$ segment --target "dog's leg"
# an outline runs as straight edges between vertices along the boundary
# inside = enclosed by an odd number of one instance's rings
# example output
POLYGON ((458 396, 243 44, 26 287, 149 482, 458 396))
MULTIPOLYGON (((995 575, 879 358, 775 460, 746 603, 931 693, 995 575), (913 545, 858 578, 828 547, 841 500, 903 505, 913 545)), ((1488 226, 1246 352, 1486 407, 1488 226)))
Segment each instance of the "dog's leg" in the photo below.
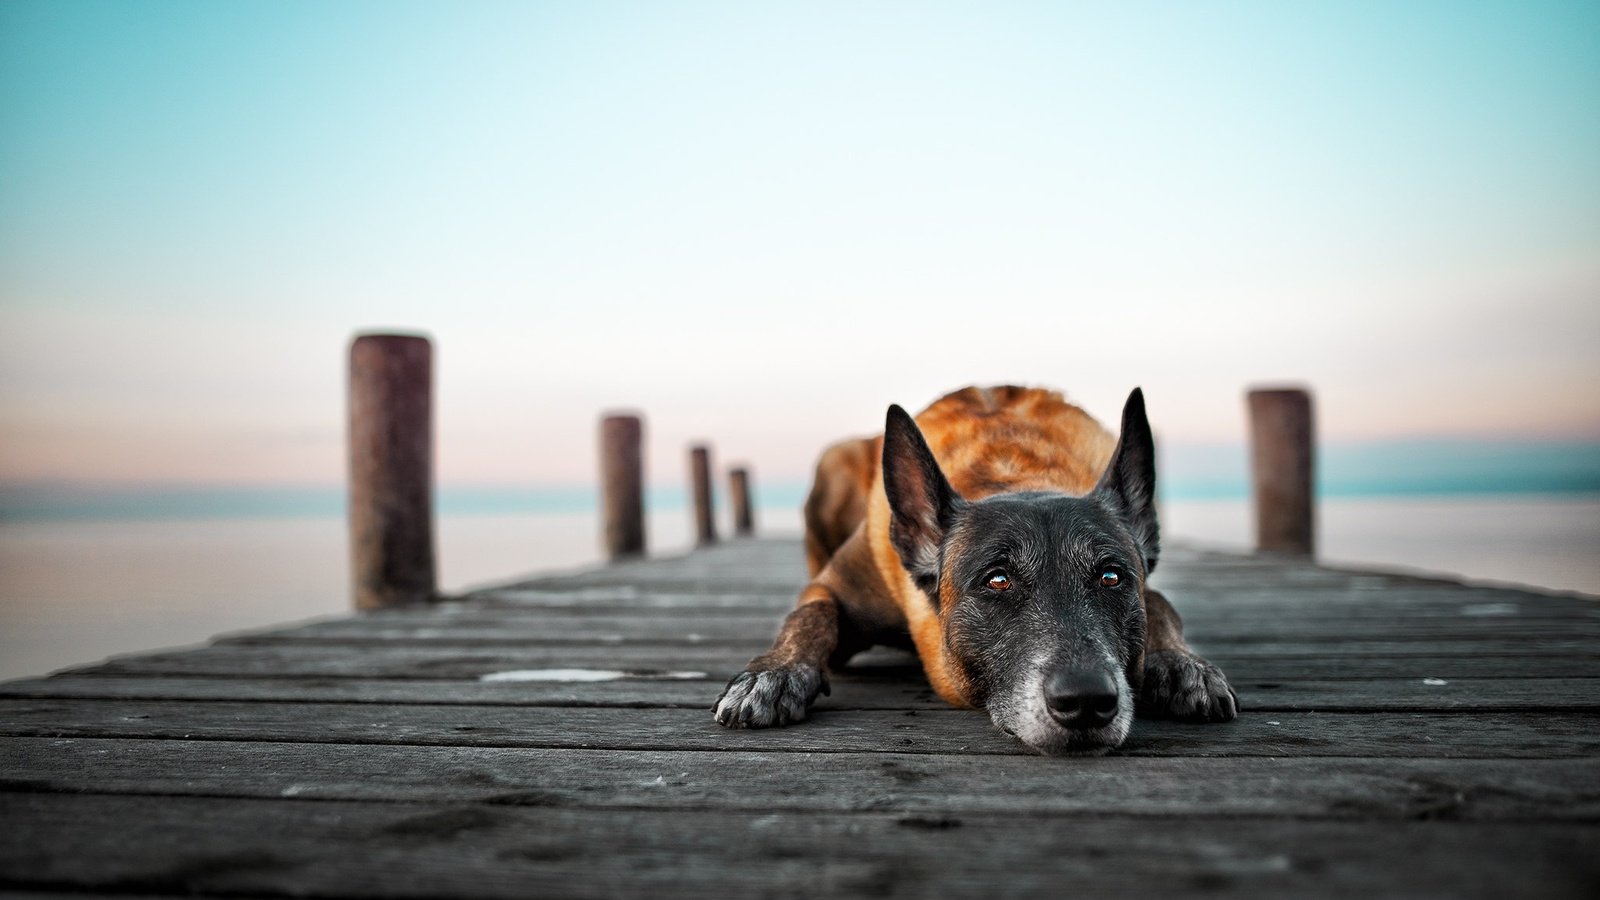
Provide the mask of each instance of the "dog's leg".
POLYGON ((829 693, 827 663, 839 644, 840 604, 833 590, 819 581, 813 581, 801 594, 797 608, 787 617, 771 650, 751 661, 743 672, 730 682, 713 708, 716 721, 725 726, 756 728, 785 725, 806 719, 807 709, 819 693, 829 693))
POLYGON ((1145 594, 1147 619, 1143 683, 1137 709, 1142 716, 1194 722, 1220 722, 1235 719, 1239 708, 1237 698, 1222 672, 1190 649, 1183 637, 1181 618, 1159 591, 1147 589, 1145 594))

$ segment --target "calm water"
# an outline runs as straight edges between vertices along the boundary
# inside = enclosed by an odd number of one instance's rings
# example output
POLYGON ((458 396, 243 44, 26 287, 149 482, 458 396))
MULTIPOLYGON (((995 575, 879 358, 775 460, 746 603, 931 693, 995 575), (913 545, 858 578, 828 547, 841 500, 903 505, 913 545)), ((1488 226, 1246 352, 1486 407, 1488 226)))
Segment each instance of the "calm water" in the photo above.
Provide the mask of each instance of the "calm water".
MULTIPOLYGON (((333 516, 149 521, 92 521, 14 522, 0 525, 0 678, 33 675, 119 653, 195 643, 218 633, 346 612, 348 574, 343 520, 333 516)), ((1600 594, 1600 494, 1573 496, 1405 497, 1325 499, 1320 508, 1321 556, 1324 561, 1366 563, 1600 594)), ((593 564, 599 560, 597 518, 591 510, 532 514, 443 514, 439 522, 441 584, 449 591, 529 572, 593 564)), ((1167 536, 1225 548, 1246 548, 1251 538, 1247 506, 1240 500, 1168 502, 1161 513, 1167 536)), ((651 515, 653 552, 681 552, 690 543, 688 514, 677 508, 651 515)), ((763 533, 798 533, 801 524, 793 505, 758 511, 763 533)))

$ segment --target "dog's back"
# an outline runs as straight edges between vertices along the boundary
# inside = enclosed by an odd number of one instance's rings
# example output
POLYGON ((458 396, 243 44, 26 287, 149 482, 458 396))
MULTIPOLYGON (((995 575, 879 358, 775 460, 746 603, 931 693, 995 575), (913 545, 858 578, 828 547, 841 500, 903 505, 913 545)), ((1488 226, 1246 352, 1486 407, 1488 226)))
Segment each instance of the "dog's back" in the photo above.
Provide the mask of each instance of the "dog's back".
MULTIPOLYGON (((1009 491, 1050 490, 1080 495, 1091 490, 1115 449, 1116 439, 1092 417, 1051 389, 1000 386, 988 388, 968 387, 939 398, 915 418, 951 485, 963 496, 973 499, 1009 491)), ((814 577, 866 518, 873 490, 881 481, 881 436, 842 441, 828 448, 821 457, 805 508, 806 546, 809 571, 814 577)))
POLYGON ((966 388, 939 399, 915 418, 952 487, 964 497, 974 500, 997 493, 1025 490, 1052 490, 1080 496, 1093 488, 1115 449, 1117 439, 1082 409, 1065 401, 1060 393, 1044 389, 1004 386, 989 388, 966 388))

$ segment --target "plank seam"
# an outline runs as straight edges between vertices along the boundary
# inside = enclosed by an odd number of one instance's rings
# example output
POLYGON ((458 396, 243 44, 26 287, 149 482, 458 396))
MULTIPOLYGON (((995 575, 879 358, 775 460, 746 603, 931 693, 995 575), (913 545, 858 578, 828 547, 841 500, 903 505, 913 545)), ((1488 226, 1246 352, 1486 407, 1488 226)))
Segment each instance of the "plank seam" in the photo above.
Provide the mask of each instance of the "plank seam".
MULTIPOLYGON (((0 731, 0 737, 28 737, 64 740, 110 739, 134 741, 192 741, 240 743, 426 747, 522 750, 576 750, 641 752, 652 751, 675 752, 792 754, 893 753, 919 756, 951 755, 948 750, 920 750, 913 747, 886 747, 880 751, 815 747, 788 748, 780 747, 702 747, 650 744, 567 744, 527 742, 516 743, 480 742, 464 744, 441 740, 318 740, 306 735, 244 739, 236 735, 122 733, 109 731, 84 734, 69 732, 22 732, 0 731)), ((1118 757, 1181 759, 1344 758, 1341 754, 1326 757, 1299 747, 1293 755, 1263 753, 1249 754, 1215 752, 1192 754, 1152 754, 1133 749, 1120 750, 1118 757)), ((1564 760, 1588 758, 1580 752, 1560 756, 1515 754, 1509 755, 1460 755, 1447 758, 1463 760, 1564 760)), ((1033 757, 1038 755, 1019 747, 1016 751, 958 754, 975 761, 990 757, 1033 757)), ((1361 757, 1373 760, 1431 758, 1390 755, 1361 757)))
MULTIPOLYGON (((560 809, 602 813, 650 812, 725 815, 731 813, 755 816, 761 811, 749 808, 702 804, 671 805, 627 804, 590 805, 581 803, 539 802, 515 798, 528 792, 509 789, 501 799, 495 795, 432 800, 374 797, 267 796, 208 792, 182 793, 139 791, 20 789, 0 785, 0 796, 144 797, 154 799, 344 805, 371 805, 426 808, 463 806, 560 809)), ((1202 812, 1086 810, 1043 810, 1029 810, 1029 819, 1076 819, 1134 821, 1154 818, 1210 821, 1403 822, 1421 821, 1478 824, 1534 824, 1585 827, 1600 823, 1600 816, 1549 818, 1516 815, 1490 818, 1456 818, 1438 815, 1438 810, 1426 809, 1410 815, 1374 816, 1366 809, 1360 817, 1303 813, 1202 812)), ((785 806, 777 812, 821 817, 836 816, 895 816, 930 813, 927 807, 875 805, 870 808, 847 808, 812 806, 785 806)), ((940 813, 958 814, 965 818, 1012 821, 1016 816, 1012 811, 957 808, 939 808, 940 813)))

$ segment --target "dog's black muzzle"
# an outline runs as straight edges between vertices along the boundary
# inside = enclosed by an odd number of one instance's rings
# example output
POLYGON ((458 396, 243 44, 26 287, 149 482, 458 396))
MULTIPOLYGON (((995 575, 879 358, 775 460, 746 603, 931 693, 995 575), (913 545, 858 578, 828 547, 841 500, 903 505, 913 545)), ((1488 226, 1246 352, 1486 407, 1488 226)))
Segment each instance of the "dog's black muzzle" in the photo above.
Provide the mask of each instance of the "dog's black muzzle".
POLYGON ((1045 680, 1043 687, 1046 705, 1053 719, 1064 728, 1076 729, 1091 729, 1105 727, 1115 719, 1119 709, 1119 684, 1113 674, 1102 669, 1061 668, 1045 680))

